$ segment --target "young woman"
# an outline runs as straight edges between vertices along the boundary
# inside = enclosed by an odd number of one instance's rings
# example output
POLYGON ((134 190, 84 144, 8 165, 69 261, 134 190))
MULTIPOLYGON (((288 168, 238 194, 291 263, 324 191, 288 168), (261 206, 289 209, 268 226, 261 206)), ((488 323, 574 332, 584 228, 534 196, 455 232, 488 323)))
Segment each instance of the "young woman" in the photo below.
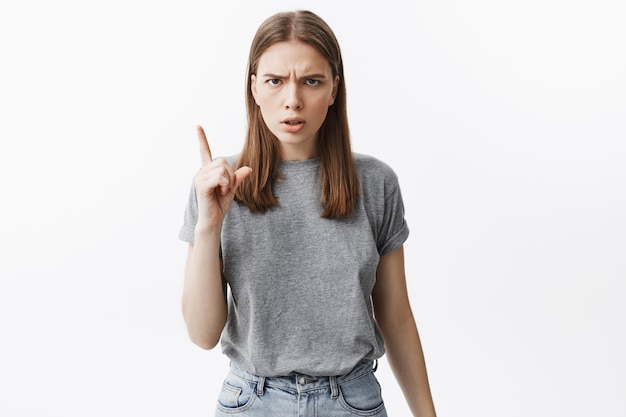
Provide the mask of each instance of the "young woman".
POLYGON ((232 363, 218 400, 216 416, 239 414, 247 416, 387 416, 374 372, 376 360, 385 353, 414 416, 435 416, 422 349, 406 290, 403 244, 409 234, 396 173, 382 161, 351 152, 346 106, 346 92, 340 48, 332 31, 322 19, 308 10, 275 14, 260 25, 250 49, 247 79, 248 134, 241 154, 232 157, 213 160, 203 129, 198 127, 202 166, 195 176, 180 238, 189 243, 182 302, 183 314, 191 340, 202 348, 211 349, 221 340, 222 350, 232 363))

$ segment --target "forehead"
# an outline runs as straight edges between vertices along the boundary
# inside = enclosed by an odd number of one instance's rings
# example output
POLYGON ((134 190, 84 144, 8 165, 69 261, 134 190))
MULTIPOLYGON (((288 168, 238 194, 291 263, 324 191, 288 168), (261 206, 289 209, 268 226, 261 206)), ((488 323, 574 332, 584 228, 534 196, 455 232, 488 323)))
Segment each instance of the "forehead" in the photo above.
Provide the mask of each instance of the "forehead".
POLYGON ((264 73, 289 72, 293 71, 300 72, 331 72, 330 62, 314 47, 306 43, 298 41, 289 41, 287 42, 279 42, 272 45, 263 52, 258 61, 257 71, 260 75, 264 73))

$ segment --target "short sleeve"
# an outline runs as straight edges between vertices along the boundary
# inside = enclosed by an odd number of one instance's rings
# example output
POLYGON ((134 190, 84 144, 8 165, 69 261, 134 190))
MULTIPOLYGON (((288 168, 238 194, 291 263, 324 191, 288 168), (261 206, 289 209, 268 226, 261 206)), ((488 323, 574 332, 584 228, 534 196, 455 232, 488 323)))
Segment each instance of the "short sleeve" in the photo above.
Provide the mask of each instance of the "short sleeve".
POLYGON ((391 181, 386 185, 385 190, 390 192, 385 192, 384 211, 383 218, 380 227, 377 244, 380 256, 388 253, 401 246, 407 240, 409 233, 409 229, 405 219, 405 211, 401 191, 396 177, 393 175, 390 179, 391 181))
POLYGON ((393 169, 386 163, 372 156, 361 154, 354 154, 362 192, 362 199, 379 255, 384 255, 400 247, 407 240, 409 233, 409 229, 405 219, 405 212, 403 200, 397 175, 393 169))

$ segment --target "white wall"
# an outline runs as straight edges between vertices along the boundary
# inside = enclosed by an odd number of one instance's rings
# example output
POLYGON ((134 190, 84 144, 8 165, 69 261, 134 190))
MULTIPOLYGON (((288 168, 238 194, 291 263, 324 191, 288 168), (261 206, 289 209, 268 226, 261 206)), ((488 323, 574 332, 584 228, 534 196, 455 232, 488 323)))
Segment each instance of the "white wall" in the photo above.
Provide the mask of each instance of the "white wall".
MULTIPOLYGON (((188 342, 179 307, 185 244, 176 240, 192 175, 197 168, 195 124, 204 124, 216 156, 238 152, 244 131, 243 89, 246 54, 257 24, 276 11, 306 7, 322 15, 336 31, 344 52, 354 150, 375 155, 393 165, 401 179, 411 234, 406 246, 410 295, 423 340, 435 402, 440 416, 626 416, 625 350, 626 237, 626 5, 621 0, 571 1, 307 1, 240 2, 116 0, 103 2, 59 1, 4 2, 0 8, 0 232, 0 415, 10 417, 136 416, 210 416, 228 361, 218 350, 205 352, 188 342)), ((397 417, 410 414, 384 360, 379 373, 390 415, 397 417)))

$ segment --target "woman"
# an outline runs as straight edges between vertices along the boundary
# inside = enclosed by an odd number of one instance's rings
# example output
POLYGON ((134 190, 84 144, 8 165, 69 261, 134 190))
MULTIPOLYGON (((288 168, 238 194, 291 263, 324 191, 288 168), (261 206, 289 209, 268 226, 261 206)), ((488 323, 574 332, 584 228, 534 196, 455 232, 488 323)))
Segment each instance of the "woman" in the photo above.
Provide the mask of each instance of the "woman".
POLYGON ((387 416, 374 372, 376 360, 385 353, 414 416, 435 416, 420 340, 408 299, 405 279, 403 245, 408 233, 397 175, 383 161, 351 152, 346 107, 346 93, 340 49, 333 32, 322 19, 307 10, 275 14, 259 27, 250 50, 247 79, 248 132, 242 153, 234 157, 214 160, 202 128, 198 127, 202 167, 195 176, 180 237, 189 243, 182 302, 183 314, 191 340, 202 348, 211 349, 221 340, 222 350, 232 363, 218 400, 217 417, 239 412, 249 416, 387 416))

